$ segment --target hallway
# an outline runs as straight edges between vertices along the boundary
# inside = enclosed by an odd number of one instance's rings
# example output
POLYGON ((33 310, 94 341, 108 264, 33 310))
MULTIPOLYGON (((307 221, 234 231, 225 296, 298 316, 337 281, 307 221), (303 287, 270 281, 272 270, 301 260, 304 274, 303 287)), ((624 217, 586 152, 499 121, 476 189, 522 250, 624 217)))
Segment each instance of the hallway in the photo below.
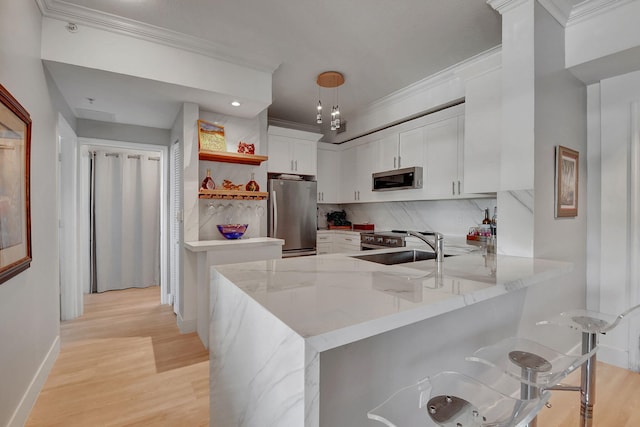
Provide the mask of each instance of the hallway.
POLYGON ((31 427, 44 426, 209 426, 209 376, 208 355, 196 333, 180 335, 171 305, 160 305, 160 287, 139 288, 85 295, 85 312, 80 318, 61 323, 61 351, 25 426, 31 427))

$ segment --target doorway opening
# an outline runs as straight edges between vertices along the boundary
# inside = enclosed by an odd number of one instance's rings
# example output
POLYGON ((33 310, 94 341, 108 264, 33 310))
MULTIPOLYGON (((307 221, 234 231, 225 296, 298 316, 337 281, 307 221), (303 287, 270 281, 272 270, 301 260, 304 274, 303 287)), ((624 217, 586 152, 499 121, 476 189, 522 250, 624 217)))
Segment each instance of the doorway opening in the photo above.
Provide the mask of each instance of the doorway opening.
POLYGON ((168 209, 167 187, 168 183, 168 147, 160 145, 142 144, 77 137, 65 121, 59 128, 60 159, 59 168, 60 265, 61 319, 68 320, 80 316, 83 311, 83 297, 86 292, 159 285, 162 304, 170 303, 167 275, 168 209), (150 191, 143 191, 144 181, 155 182, 155 188, 150 191), (124 208, 132 209, 138 213, 123 213, 124 208), (95 174, 107 173, 100 177, 95 174))

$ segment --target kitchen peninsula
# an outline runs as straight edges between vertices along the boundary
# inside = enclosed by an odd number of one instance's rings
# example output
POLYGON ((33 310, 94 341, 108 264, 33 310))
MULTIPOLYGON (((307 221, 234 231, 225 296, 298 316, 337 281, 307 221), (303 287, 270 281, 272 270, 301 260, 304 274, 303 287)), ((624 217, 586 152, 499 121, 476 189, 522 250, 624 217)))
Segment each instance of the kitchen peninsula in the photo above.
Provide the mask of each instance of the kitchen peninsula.
POLYGON ((341 254, 271 260, 212 267, 210 343, 211 427, 254 426, 371 426, 374 422, 367 420, 366 413, 396 389, 437 371, 452 367, 455 360, 469 354, 474 349, 515 332, 528 287, 571 271, 571 263, 488 254, 480 252, 446 258, 439 270, 433 260, 393 265, 384 265, 341 254))

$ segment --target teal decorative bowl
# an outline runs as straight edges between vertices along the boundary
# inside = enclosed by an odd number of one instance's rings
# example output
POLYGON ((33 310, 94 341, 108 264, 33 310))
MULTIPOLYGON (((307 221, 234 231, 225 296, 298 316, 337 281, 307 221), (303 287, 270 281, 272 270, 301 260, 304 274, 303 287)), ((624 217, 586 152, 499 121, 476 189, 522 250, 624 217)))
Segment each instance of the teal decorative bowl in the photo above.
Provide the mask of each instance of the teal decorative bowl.
POLYGON ((244 234, 248 228, 248 224, 218 224, 217 227, 220 233, 227 239, 240 239, 244 234))

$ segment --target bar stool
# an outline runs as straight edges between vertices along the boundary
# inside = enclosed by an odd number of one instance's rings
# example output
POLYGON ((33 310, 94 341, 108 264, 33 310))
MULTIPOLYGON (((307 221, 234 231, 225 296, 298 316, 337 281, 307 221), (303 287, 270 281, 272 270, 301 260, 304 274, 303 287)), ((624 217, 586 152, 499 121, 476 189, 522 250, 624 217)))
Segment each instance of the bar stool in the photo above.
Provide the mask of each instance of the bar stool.
POLYGON ((483 426, 510 427, 524 426, 532 420, 549 399, 550 393, 544 391, 533 399, 520 399, 507 395, 472 377, 458 372, 445 371, 426 378, 414 384, 398 390, 380 405, 368 412, 368 418, 382 423, 390 427, 438 426, 445 427, 479 427, 483 426))
MULTIPOLYGON (((478 362, 499 370, 521 383, 521 399, 533 399, 545 390, 551 389, 569 374, 579 367, 595 353, 595 346, 586 353, 578 350, 580 343, 574 344, 568 353, 562 352, 534 341, 519 337, 511 337, 494 344, 478 349, 473 355, 466 358, 467 361, 478 362)), ((537 421, 535 417, 528 422, 528 427, 537 427, 537 421)))
POLYGON ((581 376, 581 384, 579 388, 558 385, 547 388, 551 390, 561 390, 580 391, 581 395, 580 420, 580 427, 591 427, 593 419, 593 410, 595 403, 596 379, 596 353, 598 342, 598 334, 604 334, 614 329, 623 319, 628 317, 633 312, 640 312, 640 304, 630 308, 618 315, 610 315, 595 311, 581 309, 561 313, 554 318, 536 323, 540 325, 549 324, 567 327, 582 332, 582 353, 589 356, 582 365, 581 376))

